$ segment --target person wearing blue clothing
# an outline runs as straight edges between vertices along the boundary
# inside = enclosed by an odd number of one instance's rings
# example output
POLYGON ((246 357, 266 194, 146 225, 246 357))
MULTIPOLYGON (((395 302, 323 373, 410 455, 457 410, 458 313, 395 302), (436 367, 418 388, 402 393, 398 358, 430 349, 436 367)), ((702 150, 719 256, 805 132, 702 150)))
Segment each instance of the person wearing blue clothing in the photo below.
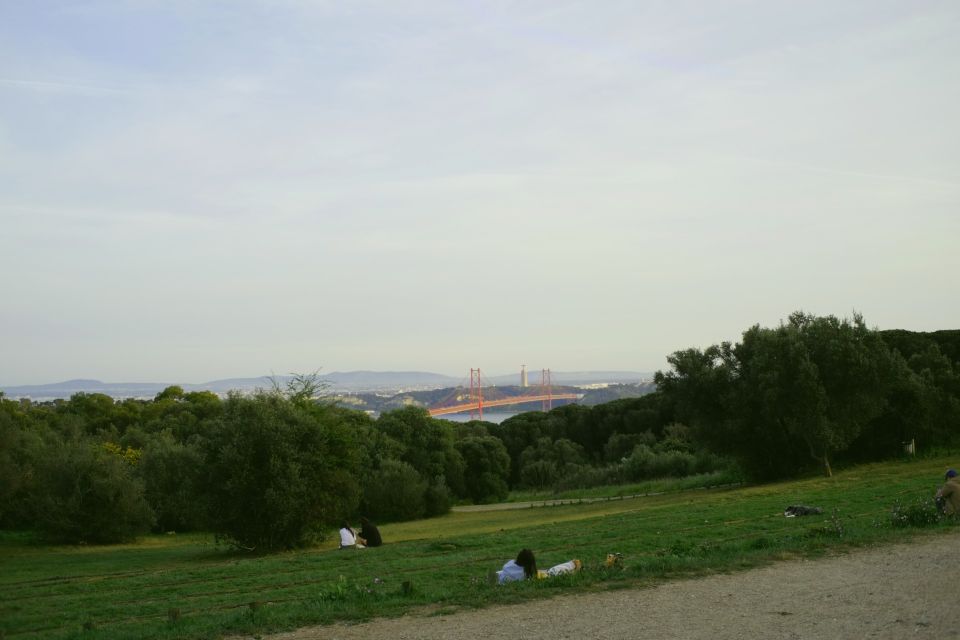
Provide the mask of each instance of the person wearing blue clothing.
POLYGON ((499 584, 527 579, 552 577, 578 571, 582 568, 582 563, 578 558, 556 565, 545 571, 538 570, 533 552, 529 549, 522 549, 515 560, 509 560, 497 574, 499 584))
POLYGON ((529 549, 522 549, 515 560, 509 560, 498 574, 498 582, 501 584, 508 582, 521 580, 536 577, 538 573, 536 565, 536 561, 533 552, 529 549))

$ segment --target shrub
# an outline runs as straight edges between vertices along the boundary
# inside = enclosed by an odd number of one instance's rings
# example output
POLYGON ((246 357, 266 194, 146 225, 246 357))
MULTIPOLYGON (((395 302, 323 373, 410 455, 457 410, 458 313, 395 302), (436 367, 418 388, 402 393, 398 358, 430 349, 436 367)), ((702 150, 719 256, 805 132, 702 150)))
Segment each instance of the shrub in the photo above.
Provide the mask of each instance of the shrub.
POLYGON ((444 476, 438 476, 427 488, 424 495, 425 509, 425 516, 429 517, 446 514, 450 511, 452 500, 451 492, 446 483, 444 476))
POLYGON ((203 525, 204 517, 203 505, 198 498, 200 494, 199 479, 202 468, 202 458, 200 450, 175 442, 169 433, 164 432, 146 443, 137 469, 144 481, 146 497, 156 515, 156 528, 160 531, 189 531, 198 529, 203 525))
POLYGON ((708 473, 729 468, 733 465, 732 461, 714 453, 703 450, 694 453, 695 459, 692 472, 697 474, 708 473))
POLYGON ((12 528, 29 527, 32 519, 31 506, 31 490, 36 478, 35 470, 39 461, 43 459, 45 447, 41 434, 43 430, 34 424, 23 424, 27 421, 21 412, 18 421, 10 414, 19 408, 18 404, 3 399, 0 391, 0 528, 12 528))
POLYGON ((905 505, 898 500, 894 504, 890 516, 890 524, 894 527, 919 527, 935 525, 944 520, 944 515, 933 499, 924 498, 905 505))
POLYGON ((505 446, 498 438, 491 436, 466 437, 455 444, 465 464, 464 482, 466 496, 476 503, 487 503, 505 499, 508 493, 507 481, 510 470, 510 459, 505 446))
POLYGON ((604 459, 609 462, 613 463, 622 461, 628 457, 637 445, 643 444, 650 446, 656 443, 656 437, 649 431, 635 434, 613 433, 608 440, 604 447, 604 459))
POLYGON ((313 404, 309 399, 289 399, 278 393, 260 393, 251 397, 231 396, 224 404, 222 417, 214 424, 204 444, 204 466, 203 485, 207 493, 210 524, 215 534, 238 547, 250 550, 271 551, 310 544, 321 539, 344 518, 355 513, 359 498, 357 477, 360 455, 352 432, 334 410, 313 404))
POLYGON ((628 481, 636 481, 653 478, 668 477, 684 477, 698 471, 698 458, 693 454, 676 450, 669 450, 659 453, 654 452, 651 448, 645 445, 638 445, 624 464, 624 473, 628 481))
POLYGON ((652 477, 652 473, 653 461, 656 455, 649 446, 641 444, 636 446, 633 451, 624 464, 624 473, 629 481, 638 481, 652 477))
POLYGON ((51 541, 67 543, 113 543, 126 541, 148 530, 154 521, 154 515, 144 496, 143 484, 134 477, 131 465, 121 456, 113 454, 102 447, 88 442, 71 441, 67 443, 51 445, 37 469, 37 479, 32 500, 35 510, 35 523, 41 534, 51 541))
POLYGON ((623 482, 622 465, 617 464, 604 467, 592 467, 584 465, 574 472, 567 475, 557 482, 554 487, 556 491, 563 491, 573 489, 619 484, 623 482))
POLYGON ((654 456, 650 469, 651 477, 684 477, 694 472, 696 460, 692 454, 683 451, 673 450, 669 450, 654 456))
POLYGON ((520 475, 521 482, 523 486, 535 489, 544 489, 552 487, 556 484, 560 477, 559 473, 554 463, 546 460, 535 460, 522 467, 520 475))
MULTIPOLYGON (((419 474, 413 466, 405 462, 393 460, 384 460, 379 467, 368 475, 363 487, 362 510, 371 517, 382 522, 409 520, 423 517, 427 510, 426 495, 428 491, 428 484, 419 474)), ((430 496, 436 500, 440 496, 430 496)))

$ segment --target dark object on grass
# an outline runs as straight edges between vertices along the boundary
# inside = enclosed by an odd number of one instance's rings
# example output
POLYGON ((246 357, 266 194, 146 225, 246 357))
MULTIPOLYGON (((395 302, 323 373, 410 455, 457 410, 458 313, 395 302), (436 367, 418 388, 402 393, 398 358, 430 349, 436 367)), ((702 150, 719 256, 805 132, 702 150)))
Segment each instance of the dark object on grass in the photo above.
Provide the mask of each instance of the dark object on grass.
POLYGON ((784 512, 784 517, 791 517, 811 515, 822 514, 822 509, 818 507, 813 507, 802 505, 791 505, 786 508, 784 512))

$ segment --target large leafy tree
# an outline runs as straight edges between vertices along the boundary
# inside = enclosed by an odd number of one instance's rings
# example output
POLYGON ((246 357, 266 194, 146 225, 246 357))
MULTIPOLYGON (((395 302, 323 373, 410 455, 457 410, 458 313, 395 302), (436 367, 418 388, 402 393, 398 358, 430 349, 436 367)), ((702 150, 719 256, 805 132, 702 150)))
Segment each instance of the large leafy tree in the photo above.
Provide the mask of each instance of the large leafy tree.
POLYGON ((423 517, 426 512, 426 498, 428 483, 410 464, 396 460, 389 459, 383 461, 378 468, 371 470, 365 479, 363 488, 362 509, 363 513, 381 522, 409 520, 423 517))
POLYGON ((492 436, 471 436, 458 441, 456 446, 466 464, 465 482, 467 496, 476 503, 487 503, 505 499, 508 492, 507 480, 510 472, 510 458, 504 445, 500 440, 492 436))
POLYGON ((42 412, 31 406, 30 402, 16 402, 5 399, 0 391, 0 526, 13 528, 23 526, 31 522, 33 502, 31 498, 31 491, 36 481, 36 470, 45 458, 45 437, 49 439, 50 433, 46 426, 38 417, 42 412))
POLYGON ((510 462, 509 482, 512 487, 521 484, 521 454, 527 447, 535 445, 540 438, 552 436, 551 428, 553 424, 546 412, 534 411, 515 415, 498 424, 492 425, 488 427, 490 434, 499 439, 505 446, 510 462))
POLYGON ((751 327, 735 347, 725 343, 702 351, 692 349, 675 353, 668 359, 674 371, 656 374, 660 390, 671 397, 680 416, 717 447, 738 456, 752 474, 762 477, 786 476, 801 466, 804 455, 820 463, 828 475, 832 474, 831 460, 854 442, 866 427, 886 411, 889 391, 896 377, 894 359, 876 332, 868 329, 858 314, 851 320, 840 320, 833 316, 818 317, 798 312, 776 328, 751 327))
POLYGON ((242 548, 269 551, 309 544, 321 538, 343 518, 355 513, 359 499, 358 483, 360 454, 354 430, 342 420, 341 413, 304 398, 289 398, 281 393, 261 393, 250 397, 231 395, 224 404, 223 415, 204 442, 205 472, 204 484, 208 490, 210 522, 214 532, 242 548))
POLYGON ((840 320, 833 316, 818 317, 798 312, 791 315, 788 322, 777 330, 778 338, 789 343, 799 343, 795 349, 802 354, 798 396, 809 400, 808 404, 797 406, 794 413, 799 419, 790 424, 790 430, 804 442, 811 457, 821 462, 827 474, 832 475, 830 460, 834 455, 845 450, 873 420, 886 411, 888 387, 892 384, 894 371, 890 352, 877 333, 867 328, 861 315, 855 314, 851 320, 840 320))
MULTIPOLYGON (((768 458, 765 452, 754 455, 759 447, 750 425, 744 422, 738 414, 739 366, 730 343, 725 342, 702 350, 693 348, 675 352, 666 358, 673 370, 655 373, 655 381, 664 404, 669 405, 676 421, 693 427, 699 439, 719 451, 731 454, 743 460, 762 462, 768 458)), ((746 464, 752 469, 754 465, 746 464)))
POLYGON ((960 364, 954 365, 935 345, 931 345, 921 352, 909 357, 909 368, 919 377, 921 389, 921 400, 925 418, 920 429, 917 421, 905 435, 924 437, 945 445, 957 438, 956 426, 960 419, 960 364))
POLYGON ((580 470, 581 466, 586 463, 587 457, 583 447, 571 440, 563 438, 556 440, 541 438, 535 444, 526 448, 521 455, 521 481, 524 485, 537 488, 544 488, 548 484, 562 479, 580 470))
POLYGON ((394 452, 398 459, 411 465, 423 478, 432 483, 441 479, 457 495, 464 496, 464 460, 455 446, 455 429, 448 421, 432 418, 427 410, 417 407, 409 406, 382 414, 376 423, 376 428, 395 442, 394 452))
POLYGON ((134 475, 130 462, 123 457, 89 440, 71 440, 50 444, 38 466, 36 482, 32 487, 31 503, 35 513, 35 525, 47 539, 58 542, 103 544, 125 541, 147 531, 154 521, 154 515, 144 496, 143 485, 134 475))
POLYGON ((199 481, 203 468, 200 448, 177 442, 169 431, 165 431, 145 439, 142 456, 137 467, 138 474, 143 479, 146 497, 156 514, 156 528, 161 531, 189 531, 199 529, 204 523, 204 514, 201 501, 196 498, 202 493, 199 481))

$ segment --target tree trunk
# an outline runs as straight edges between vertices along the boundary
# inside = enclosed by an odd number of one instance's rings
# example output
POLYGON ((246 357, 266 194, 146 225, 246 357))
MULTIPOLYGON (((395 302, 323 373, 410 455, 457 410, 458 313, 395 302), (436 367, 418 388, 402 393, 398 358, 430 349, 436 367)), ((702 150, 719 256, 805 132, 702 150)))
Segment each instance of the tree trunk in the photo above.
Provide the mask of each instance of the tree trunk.
POLYGON ((825 454, 822 459, 826 472, 827 476, 832 478, 832 469, 828 458, 825 454))
POLYGON ((826 472, 827 476, 832 478, 832 469, 828 459, 828 455, 826 451, 821 455, 818 454, 811 439, 807 437, 803 438, 807 445, 811 457, 816 460, 822 463, 826 472))

